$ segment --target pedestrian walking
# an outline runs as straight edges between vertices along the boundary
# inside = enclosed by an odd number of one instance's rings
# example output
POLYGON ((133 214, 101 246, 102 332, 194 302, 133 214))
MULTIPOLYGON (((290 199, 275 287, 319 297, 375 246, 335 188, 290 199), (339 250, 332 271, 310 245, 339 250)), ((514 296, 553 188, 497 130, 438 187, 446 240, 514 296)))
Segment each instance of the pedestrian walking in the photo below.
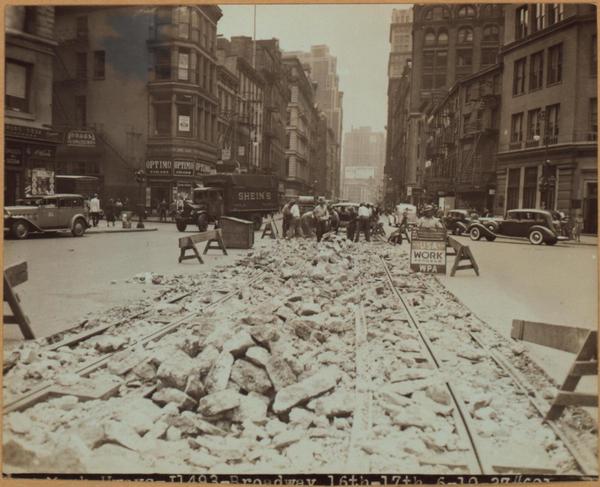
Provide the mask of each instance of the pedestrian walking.
POLYGON ((162 222, 167 222, 168 203, 167 202, 165 198, 163 198, 161 202, 159 204, 159 221, 162 222))
POLYGON ((578 244, 581 243, 581 234, 583 230, 583 218, 581 212, 577 211, 573 227, 573 237, 574 239, 578 244))
POLYGON ((287 238, 294 237, 298 237, 303 235, 300 228, 300 218, 301 218, 299 205, 296 200, 293 200, 290 209, 291 218, 290 225, 288 232, 287 238))
POLYGON ((109 227, 111 223, 114 228, 115 224, 115 204, 114 200, 111 198, 105 203, 104 212, 107 224, 107 227, 109 227))
POLYGON ((327 225, 330 219, 330 215, 324 198, 320 197, 318 201, 318 205, 313 209, 313 214, 315 221, 317 242, 321 241, 322 237, 327 231, 327 225))
POLYGON ((370 243, 370 233, 371 217, 371 213, 368 207, 365 203, 360 203, 358 210, 358 228, 353 241, 358 242, 360 238, 360 233, 363 232, 366 241, 370 243))
POLYGON ((418 228, 437 229, 442 229, 444 228, 442 224, 438 218, 434 217, 434 208, 430 205, 426 205, 423 210, 423 216, 419 219, 417 224, 418 228))
POLYGON ((115 215, 116 219, 121 219, 121 214, 123 210, 123 204, 120 198, 117 198, 115 202, 115 215))
POLYGON ((92 221, 93 227, 97 227, 99 221, 101 208, 100 205, 100 201, 97 194, 94 194, 90 202, 90 214, 92 221))
POLYGON ((282 211, 283 220, 282 223, 282 227, 283 235, 286 236, 290 227, 291 219, 292 221, 291 209, 292 203, 293 205, 293 200, 290 200, 283 206, 282 211))

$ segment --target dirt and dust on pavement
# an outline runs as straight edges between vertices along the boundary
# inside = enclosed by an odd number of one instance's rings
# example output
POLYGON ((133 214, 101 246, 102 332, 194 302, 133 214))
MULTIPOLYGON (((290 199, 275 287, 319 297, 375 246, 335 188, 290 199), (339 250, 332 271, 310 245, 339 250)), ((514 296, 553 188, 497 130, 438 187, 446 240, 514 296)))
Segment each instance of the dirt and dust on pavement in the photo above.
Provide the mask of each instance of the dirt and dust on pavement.
MULTIPOLYGON (((431 278, 410 273, 406 254, 384 243, 352 243, 330 234, 320 245, 308 240, 278 241, 275 248, 252 251, 228 265, 216 267, 200 279, 192 275, 159 277, 165 292, 160 299, 133 303, 124 311, 132 317, 110 327, 112 316, 99 314, 87 324, 88 330, 105 328, 102 332, 83 339, 84 328, 47 340, 25 343, 11 353, 3 385, 4 408, 3 435, 4 472, 17 473, 47 472, 78 473, 236 473, 345 472, 476 473, 482 463, 489 472, 541 471, 562 474, 579 474, 581 469, 563 442, 532 408, 527 396, 472 338, 472 334, 511 362, 533 381, 539 397, 549 405, 556 392, 555 385, 529 362, 525 351, 491 329, 431 278), (420 332, 393 290, 401 294, 418 318, 420 332), (466 427, 476 439, 480 461, 478 466, 466 427), (436 358, 433 362, 425 344, 429 344, 436 358), (469 416, 463 421, 457 409, 469 416)), ((597 430, 593 419, 572 407, 561 421, 595 457, 597 430)), ((144 279, 159 280, 150 273, 144 279)))

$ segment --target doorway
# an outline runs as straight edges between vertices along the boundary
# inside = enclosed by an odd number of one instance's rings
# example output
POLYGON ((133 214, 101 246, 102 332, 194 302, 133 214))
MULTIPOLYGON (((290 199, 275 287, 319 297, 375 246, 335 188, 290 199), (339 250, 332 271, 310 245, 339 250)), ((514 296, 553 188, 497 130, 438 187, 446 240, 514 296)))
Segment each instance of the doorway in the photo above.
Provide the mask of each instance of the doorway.
POLYGON ((21 188, 21 171, 14 171, 6 170, 4 174, 6 178, 4 185, 4 202, 5 206, 12 205, 16 204, 16 200, 22 197, 21 188))
POLYGON ((583 232, 590 234, 597 234, 598 217, 597 208, 597 182, 587 182, 585 190, 585 196, 583 208, 583 217, 584 219, 583 232))

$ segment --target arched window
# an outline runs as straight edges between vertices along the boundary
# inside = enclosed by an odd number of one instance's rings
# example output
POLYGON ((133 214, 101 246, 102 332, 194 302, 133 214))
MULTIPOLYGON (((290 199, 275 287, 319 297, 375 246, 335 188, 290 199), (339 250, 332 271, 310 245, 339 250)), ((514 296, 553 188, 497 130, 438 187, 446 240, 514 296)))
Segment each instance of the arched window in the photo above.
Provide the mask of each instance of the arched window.
POLYGON ((458 43, 461 44, 468 43, 472 43, 473 41, 473 32, 472 28, 468 27, 461 27, 458 31, 458 43))
POLYGON ((435 20, 443 20, 449 18, 449 12, 447 7, 439 6, 430 8, 425 11, 423 18, 428 21, 435 20))
POLYGON ((476 15, 475 8, 472 6, 463 6, 458 9, 457 16, 460 18, 466 18, 475 17, 476 15))
POLYGON ((482 40, 485 42, 495 42, 499 41, 499 27, 496 25, 486 25, 483 30, 483 35, 482 40))
POLYGON ((448 43, 448 34, 446 30, 441 28, 439 32, 438 30, 437 43, 439 45, 447 45, 448 43))
POLYGON ((430 30, 425 33, 425 37, 424 40, 425 46, 431 46, 435 45, 436 41, 436 37, 435 33, 431 30, 430 30))

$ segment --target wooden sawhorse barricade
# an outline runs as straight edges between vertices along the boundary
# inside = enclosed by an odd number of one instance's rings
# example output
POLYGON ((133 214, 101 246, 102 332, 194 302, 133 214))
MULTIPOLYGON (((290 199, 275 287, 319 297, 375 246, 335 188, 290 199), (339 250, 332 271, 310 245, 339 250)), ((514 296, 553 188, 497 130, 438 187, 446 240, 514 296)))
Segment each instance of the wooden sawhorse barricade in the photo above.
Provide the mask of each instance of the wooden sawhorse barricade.
POLYGON ((265 227, 262 234, 261 239, 265 237, 266 236, 270 236, 271 239, 279 239, 280 237, 278 228, 272 216, 273 215, 270 215, 267 220, 265 227))
POLYGON ((454 277, 457 270, 473 269, 478 277, 479 275, 479 268, 469 247, 460 243, 459 241, 450 236, 447 239, 447 248, 453 248, 454 253, 447 252, 447 255, 455 255, 456 257, 449 276, 454 277), (460 264, 461 262, 466 260, 470 262, 467 264, 460 264))
POLYGON ((558 393, 545 417, 546 420, 555 420, 559 418, 566 406, 577 406, 598 407, 598 396, 593 394, 574 392, 582 376, 598 375, 597 331, 587 329, 531 322, 520 320, 513 320, 512 325, 511 338, 522 340, 575 354, 575 359, 558 393))
POLYGON ((21 304, 19 297, 13 288, 20 284, 25 283, 28 279, 28 275, 27 262, 23 261, 9 267, 4 270, 3 293, 3 299, 8 305, 12 312, 12 315, 3 314, 3 320, 5 325, 10 324, 14 324, 18 325, 24 338, 27 339, 36 339, 31 328, 29 319, 23 310, 21 304))
POLYGON ((197 243, 203 242, 207 242, 202 255, 206 255, 209 249, 221 249, 224 255, 228 255, 222 238, 221 229, 216 229, 179 238, 179 246, 180 250, 179 263, 185 260, 197 258, 200 263, 204 263, 204 262, 196 246, 197 243), (194 255, 186 255, 186 250, 192 250, 194 255))

